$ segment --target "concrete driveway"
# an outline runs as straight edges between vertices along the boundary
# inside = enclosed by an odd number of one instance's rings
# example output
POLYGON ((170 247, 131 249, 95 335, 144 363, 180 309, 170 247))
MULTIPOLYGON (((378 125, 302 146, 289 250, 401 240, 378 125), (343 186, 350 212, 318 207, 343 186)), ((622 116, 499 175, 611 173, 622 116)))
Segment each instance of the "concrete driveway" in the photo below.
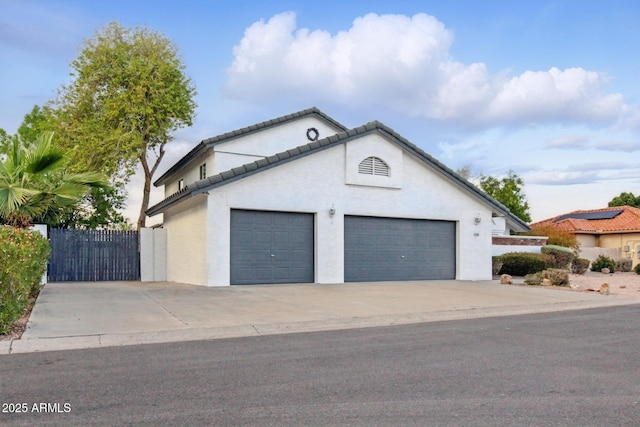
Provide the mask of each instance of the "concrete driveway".
POLYGON ((555 311, 637 303, 620 297, 545 288, 501 285, 496 281, 421 281, 417 282, 388 282, 374 283, 240 286, 212 288, 165 282, 150 283, 132 282, 85 282, 51 283, 44 287, 33 310, 27 330, 20 340, 0 342, 0 353, 11 353, 164 342, 378 326, 455 319, 555 311))

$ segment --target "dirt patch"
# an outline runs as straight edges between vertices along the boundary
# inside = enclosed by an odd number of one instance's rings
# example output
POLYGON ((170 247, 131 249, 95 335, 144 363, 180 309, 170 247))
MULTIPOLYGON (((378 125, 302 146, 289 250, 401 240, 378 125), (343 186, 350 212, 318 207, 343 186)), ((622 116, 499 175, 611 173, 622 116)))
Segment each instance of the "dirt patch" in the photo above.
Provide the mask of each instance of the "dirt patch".
POLYGON ((627 297, 640 298, 640 275, 633 272, 603 274, 598 272, 589 271, 582 275, 570 274, 570 283, 573 289, 577 291, 581 291, 598 290, 605 283, 609 284, 610 294, 627 297))
MULTIPOLYGON (((605 283, 609 285, 609 295, 613 295, 631 298, 640 298, 640 275, 633 272, 603 274, 599 272, 588 271, 584 274, 569 274, 570 283, 570 287, 565 287, 545 286, 546 288, 570 291, 585 292, 596 292, 600 290, 601 286, 605 283)), ((513 285, 527 286, 524 282, 524 277, 513 277, 513 285)), ((500 280, 500 276, 494 276, 494 280, 500 280)))

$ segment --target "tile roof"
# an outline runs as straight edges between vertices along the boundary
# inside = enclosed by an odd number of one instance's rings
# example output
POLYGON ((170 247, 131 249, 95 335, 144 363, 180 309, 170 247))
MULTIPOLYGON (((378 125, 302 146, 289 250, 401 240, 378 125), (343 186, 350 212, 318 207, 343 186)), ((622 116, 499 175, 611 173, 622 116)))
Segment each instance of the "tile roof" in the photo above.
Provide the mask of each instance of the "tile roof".
POLYGON ((344 125, 327 115, 314 106, 297 112, 235 130, 213 137, 205 139, 198 144, 188 153, 184 156, 154 182, 154 186, 163 186, 172 175, 208 149, 220 143, 225 142, 243 136, 292 121, 314 115, 329 123, 340 130, 344 131, 348 130, 344 125))
POLYGON ((551 226, 559 230, 567 231, 575 233, 598 234, 622 232, 640 232, 640 209, 629 206, 618 206, 591 210, 579 210, 551 218, 532 224, 532 227, 541 226, 551 226), (586 218, 603 218, 601 219, 584 219, 586 218), (623 211, 616 215, 616 211, 623 211))
POLYGON ((294 148, 232 169, 206 178, 191 184, 182 190, 148 209, 147 214, 151 216, 160 213, 172 205, 194 195, 205 193, 209 190, 266 170, 343 143, 370 133, 376 132, 413 154, 434 170, 489 206, 497 213, 504 215, 510 227, 516 231, 528 231, 530 226, 514 215, 504 206, 469 182, 458 174, 385 125, 377 121, 373 121, 361 126, 315 141, 294 148))

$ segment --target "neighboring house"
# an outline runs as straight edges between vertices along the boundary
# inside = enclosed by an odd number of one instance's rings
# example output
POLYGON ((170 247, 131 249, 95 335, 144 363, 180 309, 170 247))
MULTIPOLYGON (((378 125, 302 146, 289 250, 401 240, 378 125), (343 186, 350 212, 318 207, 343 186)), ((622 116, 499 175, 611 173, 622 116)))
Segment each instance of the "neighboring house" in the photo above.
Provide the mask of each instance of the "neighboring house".
POLYGON ((163 214, 167 238, 167 280, 214 287, 235 284, 301 283, 335 283, 368 281, 446 279, 491 280, 492 217, 504 217, 508 228, 524 232, 530 228, 492 198, 389 128, 376 121, 350 130, 314 107, 202 141, 155 182, 156 186, 165 186, 166 199, 147 210, 148 215, 163 214))
POLYGON ((575 234, 580 247, 581 256, 588 259, 593 260, 600 254, 616 258, 631 258, 634 266, 639 262, 640 244, 640 209, 628 206, 620 206, 591 210, 581 210, 575 211, 532 224, 532 226, 549 226, 575 234))

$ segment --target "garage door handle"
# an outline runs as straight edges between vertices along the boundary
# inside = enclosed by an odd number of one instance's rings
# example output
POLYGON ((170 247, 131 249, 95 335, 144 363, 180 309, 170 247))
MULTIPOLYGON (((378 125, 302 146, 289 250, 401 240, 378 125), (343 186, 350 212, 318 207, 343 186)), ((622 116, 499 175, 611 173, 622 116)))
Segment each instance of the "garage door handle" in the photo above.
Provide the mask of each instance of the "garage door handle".
POLYGON ((275 257, 275 255, 273 254, 271 254, 270 257, 275 257))
POLYGON ((404 259, 405 257, 406 256, 402 255, 401 258, 404 259))

